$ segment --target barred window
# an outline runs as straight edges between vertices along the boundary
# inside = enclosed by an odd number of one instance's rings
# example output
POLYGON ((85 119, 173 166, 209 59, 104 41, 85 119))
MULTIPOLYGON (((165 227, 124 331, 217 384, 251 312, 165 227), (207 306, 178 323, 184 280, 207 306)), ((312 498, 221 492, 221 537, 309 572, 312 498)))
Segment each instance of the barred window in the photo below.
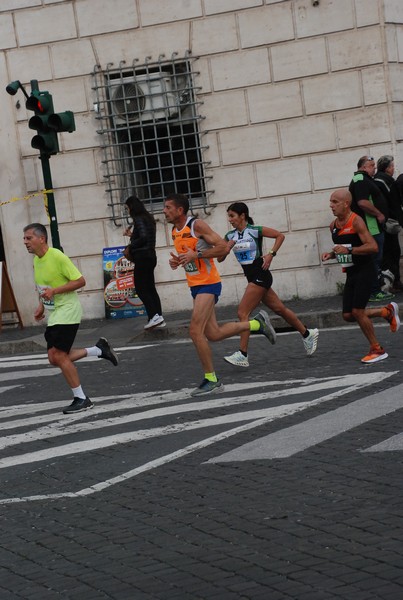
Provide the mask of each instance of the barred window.
POLYGON ((129 69, 123 61, 117 69, 110 65, 104 70, 98 66, 94 69, 93 78, 96 97, 95 110, 100 125, 98 131, 101 136, 104 176, 110 198, 111 216, 116 225, 125 218, 123 207, 126 198, 133 194, 139 197, 151 212, 161 211, 165 197, 170 193, 182 193, 188 196, 193 209, 207 206, 207 197, 205 168, 207 164, 202 157, 206 147, 201 144, 202 135, 198 129, 202 117, 199 112, 201 102, 197 100, 197 90, 194 86, 195 73, 192 69, 196 59, 190 57, 189 53, 183 59, 174 54, 169 61, 162 56, 155 62, 147 60, 141 65, 135 61, 129 69))

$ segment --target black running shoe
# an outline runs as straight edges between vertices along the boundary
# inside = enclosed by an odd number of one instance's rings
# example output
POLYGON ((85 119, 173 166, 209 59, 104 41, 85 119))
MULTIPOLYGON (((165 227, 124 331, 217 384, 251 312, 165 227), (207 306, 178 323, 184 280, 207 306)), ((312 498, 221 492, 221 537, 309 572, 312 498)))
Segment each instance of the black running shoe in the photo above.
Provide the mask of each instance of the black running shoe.
POLYGON ((103 352, 99 358, 102 358, 110 361, 115 366, 119 365, 118 364, 118 358, 116 354, 112 348, 109 344, 106 338, 102 337, 101 337, 95 345, 97 347, 103 352))
POLYGON ((84 399, 76 397, 74 397, 73 402, 67 407, 63 410, 63 414, 73 414, 78 412, 87 410, 93 408, 94 405, 88 397, 84 399))

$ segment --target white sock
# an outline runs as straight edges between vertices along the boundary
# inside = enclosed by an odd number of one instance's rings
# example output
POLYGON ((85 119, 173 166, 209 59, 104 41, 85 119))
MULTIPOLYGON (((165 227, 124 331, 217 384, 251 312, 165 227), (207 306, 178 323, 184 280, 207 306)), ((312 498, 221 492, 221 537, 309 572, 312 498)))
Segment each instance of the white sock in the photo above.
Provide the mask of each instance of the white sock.
POLYGON ((86 399, 86 396, 82 389, 81 385, 75 388, 72 388, 73 396, 82 399, 86 399))
POLYGON ((102 352, 102 350, 96 346, 92 346, 94 347, 87 348, 85 349, 87 353, 87 356, 96 357, 97 357, 101 356, 102 352))

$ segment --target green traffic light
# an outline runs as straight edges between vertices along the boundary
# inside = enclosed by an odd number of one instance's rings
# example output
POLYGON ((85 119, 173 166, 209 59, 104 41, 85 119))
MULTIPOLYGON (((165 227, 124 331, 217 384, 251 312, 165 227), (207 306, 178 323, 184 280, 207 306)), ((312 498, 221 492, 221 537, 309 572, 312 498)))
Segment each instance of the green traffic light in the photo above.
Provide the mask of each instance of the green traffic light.
POLYGON ((74 132, 76 129, 75 124, 74 113, 71 111, 66 111, 61 113, 56 113, 49 116, 48 122, 48 126, 58 132, 74 132))

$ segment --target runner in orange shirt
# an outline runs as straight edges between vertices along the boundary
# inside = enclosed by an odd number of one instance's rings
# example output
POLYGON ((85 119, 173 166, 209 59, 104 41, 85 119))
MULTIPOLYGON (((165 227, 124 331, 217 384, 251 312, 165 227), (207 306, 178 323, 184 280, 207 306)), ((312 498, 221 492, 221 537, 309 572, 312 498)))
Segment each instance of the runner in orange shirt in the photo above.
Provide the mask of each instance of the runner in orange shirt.
POLYGON ((168 222, 173 224, 172 235, 176 253, 171 252, 169 263, 172 269, 184 267, 187 280, 193 299, 193 310, 190 325, 190 335, 194 344, 204 371, 204 378, 201 384, 190 394, 194 396, 223 390, 223 386, 217 377, 214 369, 211 350, 208 342, 222 340, 246 331, 258 332, 264 335, 274 345, 276 336, 268 316, 264 311, 260 311, 251 321, 231 322, 219 325, 216 318, 215 307, 221 292, 221 280, 213 259, 225 256, 228 252, 227 245, 221 237, 209 227, 207 223, 200 219, 188 217, 189 203, 187 197, 181 194, 171 194, 165 199, 164 213, 168 222))

